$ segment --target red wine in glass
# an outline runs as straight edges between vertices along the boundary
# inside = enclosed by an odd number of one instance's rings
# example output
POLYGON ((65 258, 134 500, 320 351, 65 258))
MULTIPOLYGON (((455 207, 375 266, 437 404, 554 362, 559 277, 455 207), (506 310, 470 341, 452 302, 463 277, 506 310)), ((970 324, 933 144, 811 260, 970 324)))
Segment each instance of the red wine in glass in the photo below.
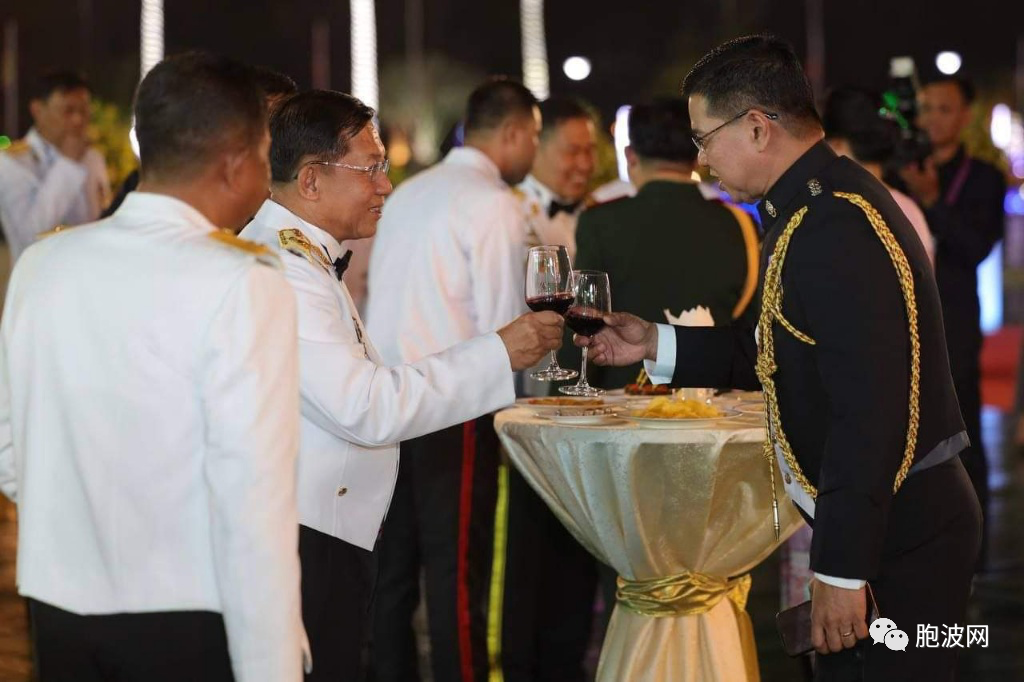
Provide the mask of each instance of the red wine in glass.
POLYGON ((574 299, 574 295, 570 292, 556 294, 531 297, 526 299, 527 305, 533 312, 552 311, 564 316, 572 306, 574 299))
MULTIPOLYGON (((572 271, 567 249, 563 246, 537 246, 529 250, 526 268, 525 297, 528 307, 535 312, 552 311, 564 316, 575 300, 572 283, 572 271)), ((578 373, 574 370, 560 368, 557 362, 556 353, 552 351, 547 368, 530 373, 532 378, 544 381, 565 380, 575 378, 578 373)))
MULTIPOLYGON (((611 312, 610 282, 607 273, 596 271, 581 270, 573 272, 574 303, 566 315, 566 324, 578 335, 592 337, 605 327, 603 316, 611 312)), ((586 375, 588 354, 588 347, 583 347, 578 384, 560 387, 559 391, 567 395, 582 396, 595 396, 602 395, 604 391, 589 385, 586 375)))
POLYGON ((591 337, 601 330, 605 325, 603 317, 603 313, 597 310, 577 307, 571 307, 566 316, 566 324, 576 333, 582 336, 591 337))

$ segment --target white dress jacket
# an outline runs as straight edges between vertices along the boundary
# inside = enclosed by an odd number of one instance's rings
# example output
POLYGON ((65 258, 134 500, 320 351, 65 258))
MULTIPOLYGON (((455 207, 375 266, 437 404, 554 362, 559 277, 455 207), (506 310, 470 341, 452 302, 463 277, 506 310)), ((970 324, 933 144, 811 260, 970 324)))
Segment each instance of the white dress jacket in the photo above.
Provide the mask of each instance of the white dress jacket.
POLYGON ((295 479, 300 427, 295 299, 278 269, 258 261, 276 262, 272 254, 262 255, 218 231, 194 207, 168 196, 134 191, 112 218, 58 233, 28 248, 16 265, 7 294, 0 337, 0 486, 19 506, 17 581, 21 594, 80 615, 201 610, 223 613, 234 676, 240 682, 297 682, 301 679, 304 636, 301 619, 295 479))
POLYGON ((368 337, 343 281, 337 280, 333 263, 343 252, 341 244, 325 231, 303 220, 270 199, 240 235, 278 250, 284 266, 284 274, 295 293, 298 309, 301 409, 301 440, 298 473, 299 523, 368 550, 373 548, 391 500, 398 471, 399 442, 455 425, 515 402, 513 373, 505 346, 496 332, 482 335, 409 365, 385 366, 368 337))

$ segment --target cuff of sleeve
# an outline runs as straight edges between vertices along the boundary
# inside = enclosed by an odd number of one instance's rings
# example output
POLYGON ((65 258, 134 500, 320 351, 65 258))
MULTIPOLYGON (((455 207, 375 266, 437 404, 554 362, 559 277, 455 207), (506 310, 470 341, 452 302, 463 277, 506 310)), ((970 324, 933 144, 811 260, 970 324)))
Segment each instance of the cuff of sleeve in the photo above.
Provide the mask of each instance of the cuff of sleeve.
POLYGON ((649 378, 653 384, 665 384, 670 383, 675 370, 677 350, 675 331, 671 325, 665 324, 656 324, 658 341, 656 361, 644 360, 644 368, 649 378))
POLYGON ((870 579, 878 575, 886 530, 887 508, 891 493, 891 487, 879 493, 880 500, 850 488, 827 491, 821 490, 816 500, 810 559, 810 567, 813 572, 842 577, 870 579))
POLYGON ((513 372, 509 355, 504 342, 497 332, 491 332, 475 339, 471 339, 468 343, 472 345, 479 343, 489 357, 495 358, 496 367, 500 367, 501 379, 494 384, 496 392, 494 396, 497 402, 495 409, 515 403, 517 392, 517 387, 525 373, 520 372, 513 372))
POLYGON ((865 586, 866 581, 861 579, 842 578, 830 576, 819 573, 814 573, 815 578, 821 582, 839 588, 853 590, 859 590, 865 586))

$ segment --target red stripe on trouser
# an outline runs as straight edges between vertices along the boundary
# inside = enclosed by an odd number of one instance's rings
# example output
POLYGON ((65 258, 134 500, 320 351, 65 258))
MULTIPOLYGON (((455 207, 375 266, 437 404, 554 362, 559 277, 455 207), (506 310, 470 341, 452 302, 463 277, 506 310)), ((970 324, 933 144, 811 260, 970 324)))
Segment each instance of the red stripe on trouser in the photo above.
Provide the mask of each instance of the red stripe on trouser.
POLYGON ((468 578, 468 564, 469 536, 472 506, 473 477, 476 451, 475 434, 475 422, 470 421, 463 424, 463 443, 462 472, 459 511, 459 522, 457 568, 457 612, 461 670, 463 682, 473 682, 471 620, 468 578))

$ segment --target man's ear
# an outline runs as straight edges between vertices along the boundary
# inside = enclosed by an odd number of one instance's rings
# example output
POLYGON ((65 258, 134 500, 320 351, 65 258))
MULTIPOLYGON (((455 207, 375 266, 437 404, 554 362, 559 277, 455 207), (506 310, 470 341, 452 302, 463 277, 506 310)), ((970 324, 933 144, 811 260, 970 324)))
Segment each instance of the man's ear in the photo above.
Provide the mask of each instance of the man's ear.
POLYGON ((296 191, 302 199, 313 201, 319 200, 320 188, 320 177, 319 168, 313 164, 303 164, 300 168, 295 183, 296 191))
POLYGON ((216 170, 225 186, 233 193, 242 191, 242 187, 244 183, 244 167, 247 157, 251 150, 243 148, 236 151, 228 152, 222 155, 216 170))
POLYGON ((517 125, 517 119, 513 116, 507 116, 498 129, 499 139, 503 146, 515 146, 518 137, 522 130, 521 126, 517 125))
POLYGON ((764 151, 767 146, 774 131, 771 126, 771 120, 761 112, 756 110, 752 110, 746 116, 753 124, 749 130, 750 137, 758 152, 764 151))

